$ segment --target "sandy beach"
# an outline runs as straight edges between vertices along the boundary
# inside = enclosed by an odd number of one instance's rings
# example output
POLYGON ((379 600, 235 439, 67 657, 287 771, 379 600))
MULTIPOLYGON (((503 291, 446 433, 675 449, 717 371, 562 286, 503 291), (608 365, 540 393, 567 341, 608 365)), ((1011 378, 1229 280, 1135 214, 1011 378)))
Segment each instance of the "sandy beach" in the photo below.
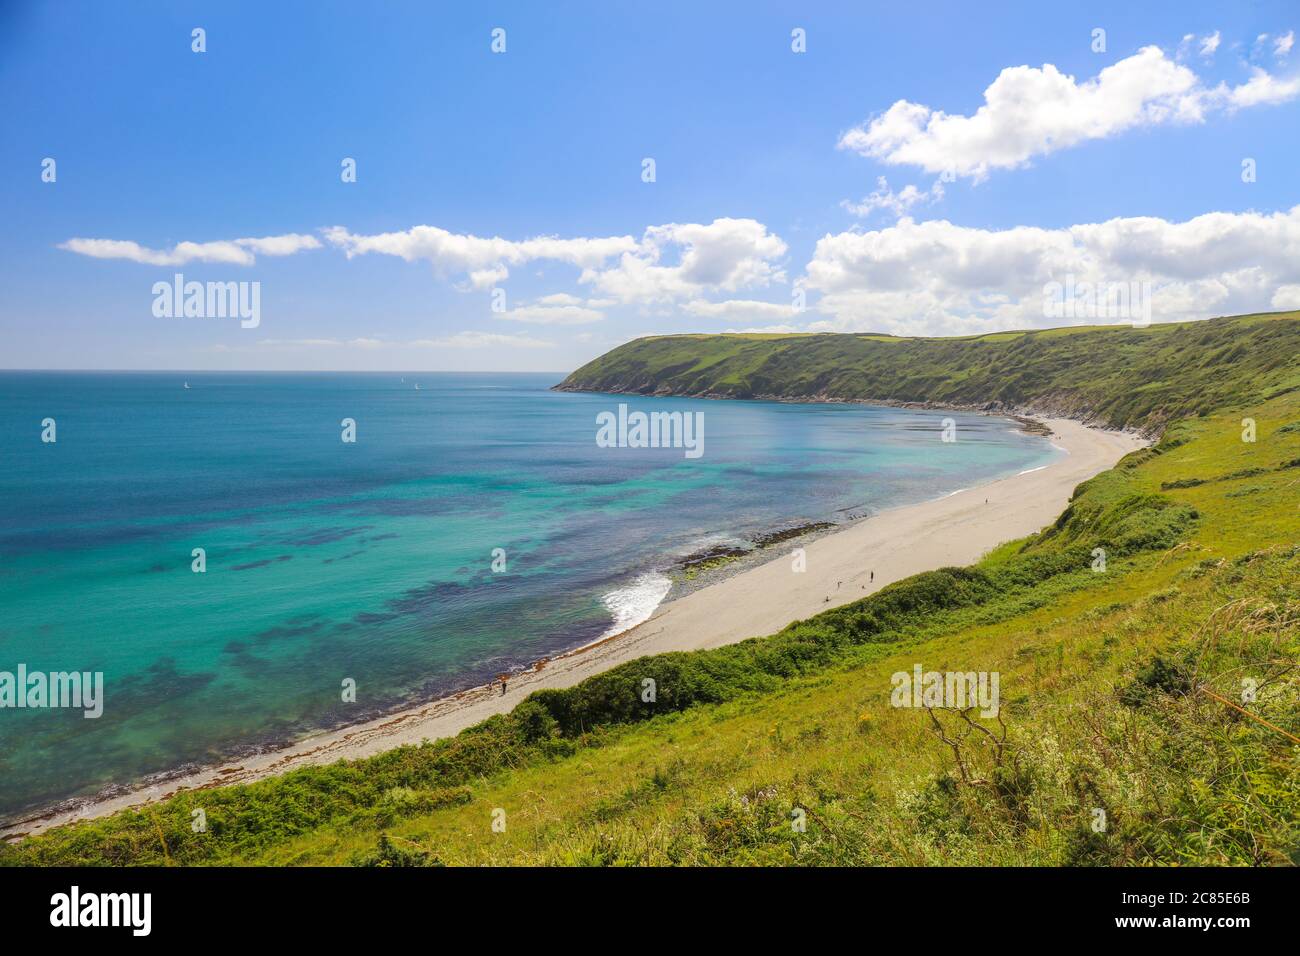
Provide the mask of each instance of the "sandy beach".
POLYGON ((508 711, 536 689, 569 687, 592 675, 641 656, 715 647, 775 632, 791 622, 862 597, 891 583, 927 569, 972 563, 998 544, 1040 530, 1062 512, 1076 486, 1147 443, 1137 435, 1093 429, 1071 420, 1042 419, 1053 432, 1052 442, 1067 452, 1049 465, 933 500, 883 512, 805 545, 805 571, 795 573, 791 556, 799 541, 773 548, 772 560, 661 605, 647 621, 618 635, 568 653, 512 677, 504 697, 499 686, 480 687, 370 722, 311 736, 287 748, 168 780, 164 783, 62 812, 14 823, 0 833, 10 838, 160 799, 178 791, 247 782, 303 766, 366 756, 394 747, 449 736, 492 715, 508 711))

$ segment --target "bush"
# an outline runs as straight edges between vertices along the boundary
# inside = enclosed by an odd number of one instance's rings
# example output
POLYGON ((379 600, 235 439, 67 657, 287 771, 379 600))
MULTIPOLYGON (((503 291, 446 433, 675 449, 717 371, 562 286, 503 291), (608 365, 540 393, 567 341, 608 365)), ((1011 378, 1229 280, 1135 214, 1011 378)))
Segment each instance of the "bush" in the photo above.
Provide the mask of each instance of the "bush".
POLYGON ((1187 676, 1181 668, 1157 654, 1150 662, 1139 670, 1133 681, 1119 691, 1119 700, 1127 706, 1135 708, 1143 706, 1155 693, 1162 693, 1174 696, 1181 696, 1187 693, 1191 686, 1187 676))
POLYGON ((399 867, 431 867, 444 865, 435 855, 421 848, 397 846, 387 834, 381 834, 375 848, 371 851, 354 855, 348 864, 357 867, 378 867, 382 868, 399 867))

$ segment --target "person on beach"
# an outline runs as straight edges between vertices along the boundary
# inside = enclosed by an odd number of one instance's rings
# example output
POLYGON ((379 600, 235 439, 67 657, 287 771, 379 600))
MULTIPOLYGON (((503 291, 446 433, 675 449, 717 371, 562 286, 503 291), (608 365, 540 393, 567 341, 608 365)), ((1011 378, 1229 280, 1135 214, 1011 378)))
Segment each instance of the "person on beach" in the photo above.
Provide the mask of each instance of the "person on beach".
POLYGON ((501 688, 502 696, 505 696, 507 691, 507 679, 503 676, 500 680, 501 684, 501 688))

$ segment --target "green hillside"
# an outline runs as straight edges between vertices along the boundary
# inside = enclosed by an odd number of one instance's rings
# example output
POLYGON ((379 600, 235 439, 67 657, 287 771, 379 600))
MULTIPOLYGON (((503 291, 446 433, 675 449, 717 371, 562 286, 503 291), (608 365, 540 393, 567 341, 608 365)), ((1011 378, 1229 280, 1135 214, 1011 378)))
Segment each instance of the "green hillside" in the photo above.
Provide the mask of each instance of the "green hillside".
MULTIPOLYGON (((925 572, 770 635, 714 650, 644 657, 567 689, 537 692, 514 708, 453 738, 244 785, 191 793, 0 848, 0 864, 747 864, 1286 865, 1300 861, 1300 357, 1296 318, 1244 318, 1156 330, 1026 334, 990 347, 1051 351, 1053 342, 1112 335, 1152 370, 1161 354, 1201 373, 1199 393, 1162 369, 1158 399, 1134 405, 1132 392, 1099 392, 1084 370, 998 367, 1095 403, 1098 413, 1150 424, 1189 401, 1156 444, 1079 486, 1061 518, 1037 535, 1001 546, 974 566, 925 572), (995 721, 949 709, 891 707, 891 674, 926 669, 999 672, 1002 710, 995 721), (654 704, 640 700, 646 676, 660 688, 654 704), (190 827, 196 808, 206 813, 206 833, 190 827), (1219 354, 1235 331, 1247 345, 1219 354)), ((600 361, 631 349, 738 349, 717 364, 788 340, 674 337, 635 342, 600 361)), ((1139 371, 1099 360, 1097 377, 1117 388, 1139 371)), ((980 347, 974 340, 876 343, 917 350, 980 347)))
POLYGON ((1113 427, 1157 430, 1164 422, 1264 398, 1262 384, 1295 364, 1300 353, 1300 312, 1244 316, 1137 328, 1119 326, 1079 327, 956 338, 900 338, 870 334, 782 335, 684 335, 641 338, 617 348, 573 372, 558 389, 734 398, 774 398, 800 400, 920 402, 985 409, 1024 409, 1097 421, 1113 427))

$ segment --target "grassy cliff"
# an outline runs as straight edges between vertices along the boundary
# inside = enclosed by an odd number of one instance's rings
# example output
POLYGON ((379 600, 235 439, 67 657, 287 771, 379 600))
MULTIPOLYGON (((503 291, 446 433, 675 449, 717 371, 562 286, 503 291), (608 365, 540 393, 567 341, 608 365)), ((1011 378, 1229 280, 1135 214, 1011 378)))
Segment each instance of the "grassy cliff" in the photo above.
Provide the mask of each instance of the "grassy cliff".
MULTIPOLYGON (((536 692, 513 710, 449 739, 240 786, 195 792, 0 848, 0 864, 757 864, 1292 864, 1300 862, 1300 400, 1300 363, 1294 349, 1248 381, 1237 365, 1258 360, 1248 352, 1217 364, 1217 374, 1243 389, 1169 425, 1160 442, 1080 486, 1060 519, 1037 535, 1007 543, 973 566, 923 573, 768 636, 713 650, 642 658, 567 689, 536 692), (919 664, 928 670, 996 671, 1002 676, 1000 720, 890 706, 891 675, 919 664), (640 700, 646 676, 660 688, 653 705, 640 700), (191 828, 197 808, 206 814, 206 832, 191 828)), ((1292 342, 1295 319, 1239 319, 1251 342, 1259 326, 1292 342)), ((1187 326, 1158 336, 1209 334, 1187 326)))
POLYGON ((1154 431, 1168 421, 1265 398, 1264 384, 1295 364, 1300 348, 1300 312, 1231 317, 1192 323, 1160 324, 1141 329, 1121 326, 1077 327, 954 338, 900 338, 876 334, 682 335, 641 338, 615 349, 573 372, 558 389, 750 399, 913 402, 985 409, 1021 409, 1094 421, 1113 427, 1154 431))

